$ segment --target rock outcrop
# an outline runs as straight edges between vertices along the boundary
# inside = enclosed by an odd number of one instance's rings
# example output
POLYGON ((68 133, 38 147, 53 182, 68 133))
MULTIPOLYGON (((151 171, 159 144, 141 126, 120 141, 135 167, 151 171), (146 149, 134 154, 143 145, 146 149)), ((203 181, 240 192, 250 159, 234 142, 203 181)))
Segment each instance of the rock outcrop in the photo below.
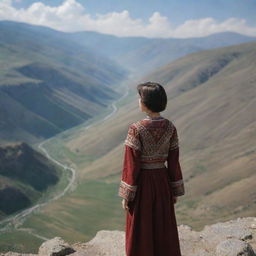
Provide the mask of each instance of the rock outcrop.
MULTIPOLYGON (((182 252, 182 256, 256 256, 256 217, 248 217, 246 218, 238 218, 238 219, 207 226, 206 225, 202 231, 193 231, 191 227, 186 225, 181 225, 178 227, 181 247, 182 252)), ((125 242, 124 244, 125 234, 123 231, 109 231, 103 230, 98 232, 94 238, 87 243, 79 242, 70 245, 59 237, 56 237, 43 243, 39 249, 38 254, 23 254, 11 252, 3 254, 0 253, 0 256, 62 256, 66 255, 77 256, 125 256, 124 250, 125 242)))

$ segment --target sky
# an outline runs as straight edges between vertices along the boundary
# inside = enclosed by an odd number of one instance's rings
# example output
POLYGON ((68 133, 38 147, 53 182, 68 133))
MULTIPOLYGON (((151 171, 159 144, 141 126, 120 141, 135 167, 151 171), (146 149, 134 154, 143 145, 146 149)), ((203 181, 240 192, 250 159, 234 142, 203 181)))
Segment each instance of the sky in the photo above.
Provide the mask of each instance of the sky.
POLYGON ((58 30, 67 32, 86 31, 92 31, 119 36, 134 36, 170 38, 185 38, 206 36, 215 33, 231 31, 250 36, 256 36, 256 0, 149 0, 36 0, 0 0, 0 20, 9 20, 39 25, 47 26, 58 30))

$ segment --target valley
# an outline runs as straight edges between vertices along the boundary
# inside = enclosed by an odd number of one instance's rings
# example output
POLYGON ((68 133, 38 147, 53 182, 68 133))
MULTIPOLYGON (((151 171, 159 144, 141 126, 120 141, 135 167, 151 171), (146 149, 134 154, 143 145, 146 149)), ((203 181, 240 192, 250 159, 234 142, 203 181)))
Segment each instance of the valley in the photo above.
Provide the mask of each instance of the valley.
MULTIPOLYGON (((238 217, 255 215, 256 207, 256 195, 254 190, 256 149, 254 143, 255 139, 256 77, 256 42, 251 42, 233 46, 224 47, 228 40, 222 45, 214 45, 210 51, 200 48, 194 53, 188 52, 169 60, 163 59, 156 64, 145 64, 140 75, 130 72, 130 78, 123 67, 111 61, 111 67, 104 63, 99 71, 90 73, 91 79, 81 73, 89 67, 91 59, 81 67, 79 66, 88 56, 78 60, 78 52, 72 52, 75 56, 74 65, 61 66, 63 55, 54 56, 50 61, 47 51, 39 57, 40 63, 35 63, 30 60, 20 67, 12 67, 1 74, 6 80, 10 71, 13 76, 8 85, 0 85, 1 109, 1 129, 0 136, 2 141, 22 139, 29 142, 33 149, 42 153, 57 166, 62 167, 63 176, 58 188, 39 200, 36 205, 10 217, 7 224, 2 222, 0 237, 0 251, 13 250, 23 252, 34 252, 44 239, 60 236, 71 243, 90 240, 98 230, 124 230, 125 214, 121 207, 121 200, 117 195, 122 167, 123 144, 129 124, 144 117, 143 113, 139 112, 136 85, 142 81, 155 81, 164 85, 168 95, 168 108, 161 114, 175 123, 180 137, 181 163, 185 180, 186 195, 178 200, 176 211, 178 224, 187 224, 199 231, 204 225, 238 217), (100 80, 92 84, 93 90, 88 89, 81 81, 100 80), (18 115, 19 120, 16 124, 14 120, 18 115), (7 106, 12 106, 12 111, 8 110, 7 106), (24 79, 24 83, 16 84, 24 79), (95 94, 100 98, 92 98, 95 94), (71 120, 81 120, 76 123, 71 120), (12 117, 11 112, 17 115, 12 117), (32 119, 33 125, 29 126, 32 119)), ((153 41, 141 39, 135 39, 134 47, 129 54, 136 54, 147 41, 149 49, 153 41)), ((128 68, 147 61, 143 58, 131 64, 128 68)), ((40 27, 42 35, 54 32, 40 27)), ((58 39, 53 37, 48 47, 53 47, 58 39)), ((39 28, 32 26, 26 32, 31 36, 30 32, 39 28)), ((125 52, 120 51, 116 56, 115 62, 125 52)), ((25 46, 21 44, 20 54, 24 52, 25 46)), ((76 35, 72 35, 72 40, 77 40, 76 35)), ((130 39, 123 44, 128 44, 134 39, 130 39)), ((68 35, 57 35, 61 38, 68 35)), ((65 51, 69 48, 64 45, 65 51)), ((205 41, 209 44, 209 38, 205 41)))
MULTIPOLYGON (((255 104, 255 51, 255 43, 202 52, 198 54, 189 55, 160 69, 142 80, 155 80, 165 84, 169 97, 168 108, 162 115, 174 121, 180 131, 181 163, 184 173, 187 194, 180 199, 176 207, 177 217, 179 224, 188 224, 199 231, 206 224, 241 216, 254 216, 256 204, 256 196, 254 188, 255 174, 255 146, 253 142, 255 134, 255 116, 253 111, 255 104)), ((89 129, 85 133, 82 127, 64 137, 55 138, 52 143, 47 145, 50 153, 56 155, 60 159, 67 155, 71 156, 77 165, 79 181, 77 189, 70 197, 54 206, 48 208, 47 215, 57 230, 56 214, 61 209, 66 211, 61 218, 65 220, 69 219, 72 224, 65 226, 72 230, 73 224, 77 227, 76 231, 77 239, 88 239, 80 235, 80 229, 76 225, 82 218, 86 234, 93 234, 98 229, 123 229, 123 213, 121 207, 121 200, 117 197, 117 193, 122 166, 123 142, 129 124, 144 117, 138 110, 136 95, 132 95, 125 105, 121 106, 113 117, 102 125, 89 129), (72 209, 66 207, 72 202, 72 209), (72 213, 79 211, 76 216, 72 213)), ((34 228, 41 219, 41 215, 26 223, 28 228, 31 224, 34 228)), ((73 241, 68 232, 64 231, 62 236, 73 241)), ((135 90, 136 82, 130 85, 131 90, 135 90)))
MULTIPOLYGON (((63 164, 56 160, 50 155, 48 153, 44 146, 45 143, 50 143, 51 138, 37 145, 33 145, 38 147, 38 149, 44 152, 45 156, 57 166, 61 167, 63 172, 68 180, 68 183, 63 187, 57 189, 46 197, 46 196, 40 199, 39 202, 31 207, 19 212, 19 213, 4 219, 5 220, 0 221, 0 238, 2 235, 3 238, 0 243, 1 250, 7 250, 6 248, 12 250, 21 251, 25 252, 28 248, 36 248, 37 244, 43 240, 47 240, 48 238, 38 233, 38 231, 32 228, 24 227, 23 223, 33 214, 36 214, 42 210, 48 204, 64 196, 67 192, 74 191, 76 188, 78 181, 76 177, 76 169, 70 166, 76 166, 69 158, 67 164, 63 164), (32 246, 28 240, 24 240, 19 238, 19 234, 23 234, 24 233, 25 237, 33 237, 27 239, 34 241, 32 246), (13 245, 10 245, 10 237, 15 237, 19 242, 16 241, 13 245), (68 171, 70 171, 70 175, 66 176, 68 171), (29 243, 24 248, 23 247, 25 243, 29 243), (7 244, 4 242, 7 240, 7 244)), ((88 123, 90 124, 83 125, 83 129, 86 130, 100 123, 104 122, 110 118, 116 113, 117 109, 116 105, 124 99, 125 99, 129 92, 128 92, 127 88, 123 86, 123 94, 121 98, 116 102, 112 103, 110 110, 112 111, 106 111, 88 123)), ((63 136, 63 134, 58 134, 58 136, 63 136)))

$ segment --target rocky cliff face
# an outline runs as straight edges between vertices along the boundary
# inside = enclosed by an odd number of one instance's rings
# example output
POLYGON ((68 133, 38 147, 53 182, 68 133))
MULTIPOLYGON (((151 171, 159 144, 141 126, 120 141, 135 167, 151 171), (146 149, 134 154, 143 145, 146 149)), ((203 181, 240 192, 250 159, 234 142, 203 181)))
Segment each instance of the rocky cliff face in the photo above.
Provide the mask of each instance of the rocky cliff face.
MULTIPOLYGON (((188 225, 181 225, 178 227, 181 246, 182 256, 255 256, 256 246, 256 217, 248 217, 246 218, 239 218, 235 220, 231 220, 227 222, 219 223, 213 225, 205 226, 203 230, 198 232, 194 231, 188 225)), ((0 254, 0 256, 62 256, 66 255, 79 256, 125 256, 124 249, 124 245, 125 233, 122 231, 109 231, 103 230, 98 232, 92 240, 86 243, 80 242, 70 245, 64 241, 60 237, 56 237, 43 243, 39 249, 38 254, 21 254, 13 252, 9 252, 4 254, 0 254)))

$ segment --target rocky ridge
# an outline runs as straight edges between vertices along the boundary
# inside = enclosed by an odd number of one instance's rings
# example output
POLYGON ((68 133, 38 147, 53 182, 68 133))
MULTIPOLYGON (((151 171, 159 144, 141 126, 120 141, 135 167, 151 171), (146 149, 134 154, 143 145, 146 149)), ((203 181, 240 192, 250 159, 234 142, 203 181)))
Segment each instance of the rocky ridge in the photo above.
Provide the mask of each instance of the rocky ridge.
MULTIPOLYGON (((245 217, 232 220, 211 225, 206 225, 203 230, 197 232, 187 225, 182 225, 178 226, 182 255, 183 256, 255 256, 256 246, 256 217, 245 217)), ((125 256, 124 249, 124 245, 125 233, 122 231, 112 230, 114 231, 100 230, 93 239, 86 243, 78 242, 70 245, 61 238, 56 236, 52 239, 44 242, 40 247, 37 254, 24 254, 12 252, 0 253, 0 256, 63 256, 67 255, 78 256, 125 256)))

